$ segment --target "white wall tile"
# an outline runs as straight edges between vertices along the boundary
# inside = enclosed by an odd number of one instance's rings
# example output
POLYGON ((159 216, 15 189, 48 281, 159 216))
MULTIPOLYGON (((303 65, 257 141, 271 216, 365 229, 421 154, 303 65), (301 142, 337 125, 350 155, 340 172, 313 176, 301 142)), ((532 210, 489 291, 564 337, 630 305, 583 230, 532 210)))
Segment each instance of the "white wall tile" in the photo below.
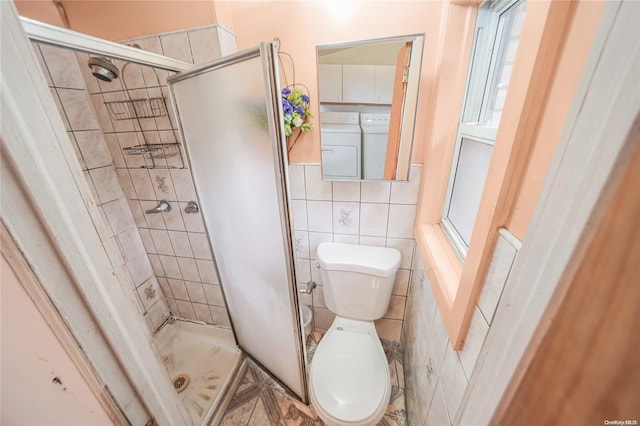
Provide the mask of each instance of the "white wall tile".
POLYGON ((221 56, 226 56, 231 54, 237 52, 237 47, 236 36, 231 32, 219 26, 219 33, 218 33, 220 44, 221 56))
POLYGON ((139 231, 141 238, 142 241, 146 251, 149 254, 156 254, 155 244, 154 243, 150 233, 149 229, 144 228, 140 228, 139 231))
POLYGON ((186 32, 179 32, 175 33, 169 34, 159 36, 164 55, 169 57, 187 62, 192 63, 192 55, 189 42, 188 37, 186 32))
POLYGON ((39 43, 32 42, 32 47, 37 58, 38 62, 46 81, 48 86, 51 87, 53 86, 53 82, 46 63, 44 59, 40 50, 39 43))
POLYGON ((401 259, 400 268, 406 269, 410 269, 413 257, 413 253, 415 242, 413 239, 386 238, 386 247, 395 248, 399 250, 401 254, 401 259))
POLYGON ((378 181, 363 181, 361 185, 361 202, 374 203, 389 203, 390 193, 390 182, 378 181))
POLYGON ((172 169, 170 172, 178 201, 188 202, 189 201, 196 201, 197 199, 195 191, 195 187, 188 169, 172 169))
POLYGON ((329 233, 325 233, 309 232, 309 249, 310 253, 309 254, 310 259, 317 259, 317 246, 322 242, 333 242, 333 234, 329 233))
POLYGON ((118 234, 133 226, 135 224, 127 202, 124 198, 119 198, 115 200, 107 203, 102 206, 107 217, 110 226, 114 234, 118 234))
POLYGON ((420 166, 412 166, 410 172, 409 182, 392 182, 391 187, 391 191, 390 202, 398 204, 415 204, 417 203, 422 167, 420 166))
POLYGON ((359 234, 359 229, 360 203, 350 202, 337 202, 333 201, 333 232, 343 234, 359 234))
POLYGON ((373 246, 378 247, 385 247, 386 238, 382 237, 381 237, 359 236, 359 245, 373 246))
POLYGON ((152 324, 153 330, 156 330, 169 318, 170 314, 169 310, 165 302, 161 297, 148 309, 148 317, 152 324))
POLYGON ((430 425, 447 426, 452 425, 448 415, 446 406, 440 383, 438 383, 436 387, 432 401, 428 411, 425 425, 430 425))
POLYGON ((99 124, 93 110, 91 100, 88 93, 84 90, 68 89, 63 89, 57 88, 57 92, 66 115, 69 121, 70 128, 75 131, 80 130, 100 130, 99 124))
POLYGON ((361 203, 360 212, 360 235, 371 236, 379 236, 383 237, 387 235, 387 223, 389 211, 389 204, 361 203))
POLYGON ((202 212, 194 213, 186 213, 185 208, 187 207, 187 203, 181 201, 178 205, 179 211, 182 216, 183 223, 187 231, 192 232, 198 232, 205 233, 205 227, 202 218, 202 212))
POLYGON ((320 165, 305 165, 305 180, 306 196, 307 200, 332 200, 332 182, 322 180, 321 169, 320 165))
POLYGON ((210 310, 213 318, 213 323, 222 327, 229 328, 231 327, 230 320, 228 316, 226 308, 215 306, 210 306, 210 310))
POLYGON ((130 228, 117 235, 116 239, 123 253, 125 261, 130 262, 139 257, 146 256, 145 249, 139 236, 137 228, 135 226, 131 226, 130 228))
POLYGON ((218 38, 218 32, 216 26, 207 28, 190 31, 188 31, 189 40, 193 57, 193 62, 197 65, 209 62, 220 57, 220 50, 218 38))
POLYGON ((101 131, 97 130, 98 131, 89 131, 75 132, 74 135, 87 169, 92 169, 112 165, 112 160, 108 151, 101 131))
POLYGON ((151 266, 148 260, 147 256, 143 255, 136 258, 131 261, 126 263, 126 266, 128 270, 134 286, 136 287, 143 283, 151 277, 153 276, 153 271, 151 266))
POLYGON ((150 233, 154 243, 157 253, 161 255, 173 256, 175 255, 168 232, 165 230, 150 229, 150 233))
POLYGON ((208 239, 206 234, 196 233, 187 233, 190 241, 193 254, 196 259, 213 260, 211 250, 208 239))
POLYGON ((165 277, 165 273, 160 260, 159 256, 156 254, 148 254, 148 257, 155 275, 159 278, 160 277, 165 277))
POLYGON ((166 278, 183 279, 175 256, 159 255, 159 258, 163 268, 166 278))
POLYGON ((499 235, 496 244, 478 301, 478 305, 487 322, 491 324, 495 311, 514 260, 517 254, 517 250, 501 235, 499 235))
POLYGON ((333 231, 332 222, 332 201, 307 201, 307 210, 309 231, 330 233, 333 231))
POLYGON ((334 234, 333 235, 333 241, 339 243, 353 244, 355 245, 359 244, 359 239, 361 238, 357 235, 337 234, 338 233, 334 234))
POLYGON ((128 170, 124 169, 116 169, 116 173, 125 197, 127 200, 131 200, 138 199, 132 182, 128 170))
POLYGON ((184 231, 186 230, 182 215, 180 209, 181 206, 175 201, 170 203, 172 207, 171 211, 166 212, 162 212, 161 215, 164 220, 167 230, 178 231, 184 231))
POLYGON ((174 297, 174 298, 184 300, 189 300, 189 297, 184 280, 170 278, 167 280, 170 288, 174 297))
POLYGON ((179 309, 179 310, 181 317, 192 320, 197 320, 193 307, 191 302, 184 301, 180 300, 176 300, 176 303, 179 309))
POLYGON ((157 36, 138 38, 134 40, 138 44, 139 44, 142 49, 146 51, 163 55, 164 53, 160 42, 160 38, 157 36))
POLYGON ((208 260, 196 259, 196 263, 201 279, 203 283, 220 284, 217 274, 215 266, 213 261, 208 260))
POLYGON ((296 256, 299 258, 309 259, 309 237, 308 232, 304 231, 295 231, 295 238, 294 247, 296 252, 296 256))
POLYGON ((116 175, 115 170, 112 166, 90 170, 89 172, 90 176, 99 198, 98 202, 103 203, 114 200, 118 198, 125 197, 123 193, 116 175))
POLYGON ((193 251, 192 253, 190 242, 186 232, 172 231, 168 231, 168 233, 175 255, 181 257, 193 257, 193 251))
POLYGON ((198 271, 195 259, 189 257, 187 258, 181 257, 177 257, 177 261, 183 278, 189 281, 196 281, 200 282, 201 278, 198 271))
POLYGON ((359 181, 333 181, 333 201, 351 201, 360 202, 360 191, 361 185, 359 181))
POLYGON ((147 310, 155 303, 160 299, 162 294, 159 286, 155 277, 152 277, 141 285, 137 290, 138 295, 143 305, 145 310, 147 310))
POLYGON ((305 185, 304 166, 299 164, 291 164, 289 167, 289 175, 290 195, 292 199, 305 199, 306 197, 305 185))
MULTIPOLYGON (((173 201, 177 200, 169 170, 165 169, 151 169, 149 172, 155 194, 157 200, 166 200, 173 201)), ((172 208, 174 209, 178 206, 175 202, 172 208)))
POLYGON ((436 364, 435 366, 439 371, 442 364, 447 347, 449 347, 449 339, 447 331, 439 309, 439 307, 435 310, 431 330, 429 333, 432 350, 436 364))
POLYGON ((293 219, 293 226, 295 230, 308 230, 307 215, 307 202, 304 200, 291 200, 291 207, 293 219))
POLYGON ((394 286, 392 292, 392 294, 407 296, 410 276, 410 270, 406 269, 399 269, 396 274, 396 277, 394 282, 394 286))
POLYGON ((308 283, 311 279, 311 271, 310 260, 306 259, 297 259, 296 264, 296 274, 297 282, 303 284, 308 283))
POLYGON ((207 302, 203 286, 200 282, 185 281, 185 286, 186 286, 190 301, 197 303, 201 303, 206 304, 207 302))
POLYGON ((195 314, 196 320, 205 322, 210 324, 214 322, 213 321, 210 310, 208 305, 199 303, 194 303, 192 304, 195 314))
POLYGON ((218 306, 225 306, 222 291, 219 285, 203 284, 203 287, 206 298, 208 304, 218 306))
POLYGON ((449 418, 454 418, 467 385, 467 381, 461 364, 460 363, 456 352, 449 346, 448 346, 440 373, 440 380, 449 418))
POLYGON ((136 170, 134 169, 129 171, 138 199, 143 200, 157 200, 149 174, 148 170, 144 169, 136 170))
POLYGON ((50 73, 53 84, 56 87, 82 89, 86 89, 84 79, 73 51, 67 49, 44 44, 40 44, 40 48, 48 69, 50 73))
POLYGON ((397 205, 391 204, 389 207, 389 223, 387 236, 391 238, 413 238, 413 228, 415 219, 416 207, 415 205, 397 205))
POLYGON ((475 306, 474 311, 464 344, 462 350, 457 351, 467 379, 470 379, 474 367, 489 329, 489 326, 477 306, 475 306))

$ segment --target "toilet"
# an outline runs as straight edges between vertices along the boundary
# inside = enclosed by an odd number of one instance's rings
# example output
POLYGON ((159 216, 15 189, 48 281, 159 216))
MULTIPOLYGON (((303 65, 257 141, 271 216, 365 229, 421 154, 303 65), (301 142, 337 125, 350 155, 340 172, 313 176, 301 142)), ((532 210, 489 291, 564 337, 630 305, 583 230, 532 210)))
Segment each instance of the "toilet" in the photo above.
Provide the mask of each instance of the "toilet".
POLYGON ((309 376, 310 397, 316 412, 323 421, 330 425, 368 426, 377 424, 382 418, 389 402, 391 390, 391 381, 387 360, 373 321, 384 316, 388 308, 395 277, 401 258, 398 249, 325 242, 318 244, 316 266, 320 269, 326 306, 337 315, 331 326, 319 343, 312 360, 309 376))

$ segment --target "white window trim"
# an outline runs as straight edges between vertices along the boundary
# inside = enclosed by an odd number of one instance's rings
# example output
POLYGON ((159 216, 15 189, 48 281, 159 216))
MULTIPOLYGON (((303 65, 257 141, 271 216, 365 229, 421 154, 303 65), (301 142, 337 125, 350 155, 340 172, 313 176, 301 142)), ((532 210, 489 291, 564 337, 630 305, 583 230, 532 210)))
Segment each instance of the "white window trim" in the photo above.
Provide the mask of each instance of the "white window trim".
POLYGON ((453 194, 454 184, 463 138, 494 146, 498 128, 481 124, 479 121, 488 101, 488 96, 483 96, 491 84, 496 64, 493 55, 493 46, 500 43, 502 35, 500 21, 500 15, 509 9, 526 0, 499 0, 491 4, 488 9, 482 7, 478 11, 478 16, 466 85, 465 92, 451 165, 442 213, 441 225, 461 261, 466 258, 468 246, 449 218, 449 211, 453 194), (491 51, 492 55, 482 55, 476 59, 477 52, 482 50, 491 51), (480 34, 485 31, 492 31, 490 36, 481 38, 480 34), (473 69, 479 67, 485 71, 473 74, 473 69))

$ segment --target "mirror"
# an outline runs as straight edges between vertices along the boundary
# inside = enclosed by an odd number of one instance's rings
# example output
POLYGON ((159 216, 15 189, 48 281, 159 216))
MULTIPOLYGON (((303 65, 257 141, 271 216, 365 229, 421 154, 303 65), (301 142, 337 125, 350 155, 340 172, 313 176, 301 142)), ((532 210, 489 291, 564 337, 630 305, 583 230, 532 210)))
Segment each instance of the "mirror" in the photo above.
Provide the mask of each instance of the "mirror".
POLYGON ((378 39, 317 46, 318 81, 323 180, 390 180, 407 181, 409 173, 424 39, 424 35, 410 35, 378 39))

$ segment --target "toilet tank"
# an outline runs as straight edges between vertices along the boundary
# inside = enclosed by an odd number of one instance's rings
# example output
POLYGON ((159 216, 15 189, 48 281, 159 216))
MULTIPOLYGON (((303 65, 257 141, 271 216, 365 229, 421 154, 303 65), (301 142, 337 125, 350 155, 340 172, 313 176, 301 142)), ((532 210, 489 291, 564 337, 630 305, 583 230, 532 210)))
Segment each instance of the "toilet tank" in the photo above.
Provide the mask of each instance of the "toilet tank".
POLYGON ((374 320, 383 317, 388 308, 397 270, 400 264, 401 256, 397 249, 391 248, 324 242, 318 245, 316 266, 320 268, 326 305, 333 312, 342 317, 359 320, 374 320))

